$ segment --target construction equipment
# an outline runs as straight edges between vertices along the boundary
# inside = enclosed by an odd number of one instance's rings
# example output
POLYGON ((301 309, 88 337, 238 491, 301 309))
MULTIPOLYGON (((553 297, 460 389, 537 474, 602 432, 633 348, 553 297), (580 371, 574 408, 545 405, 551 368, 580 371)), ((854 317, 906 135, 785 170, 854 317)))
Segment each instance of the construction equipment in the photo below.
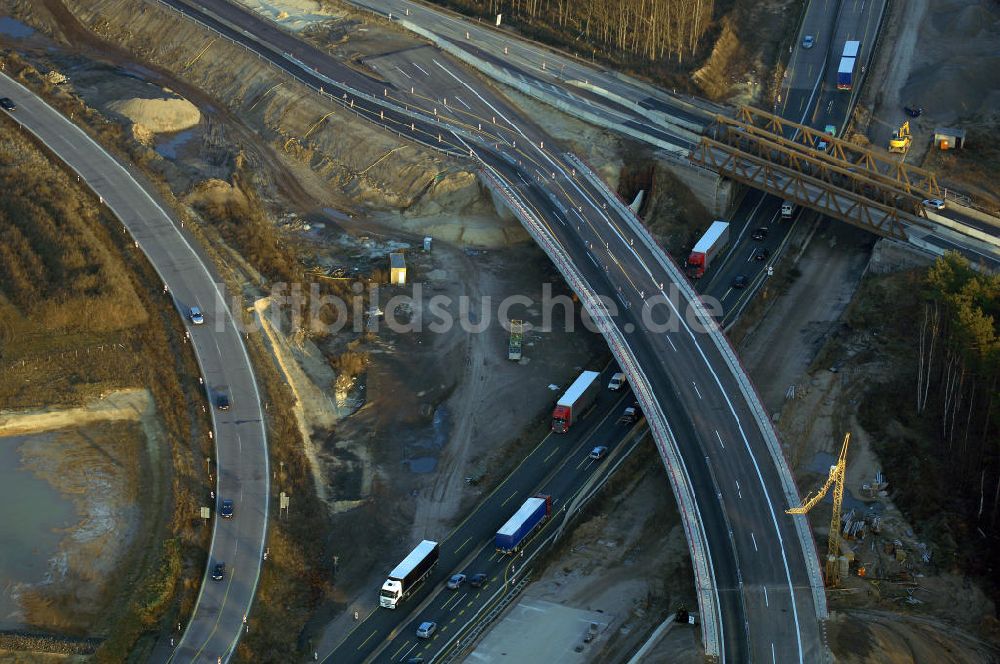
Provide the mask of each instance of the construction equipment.
POLYGON ((889 142, 889 153, 895 153, 906 154, 910 146, 912 139, 911 137, 909 121, 905 121, 894 133, 889 142))
POLYGON ((828 552, 826 568, 826 577, 827 585, 834 587, 838 586, 840 581, 840 571, 838 567, 838 558, 840 551, 841 527, 841 515, 846 469, 846 456, 850 438, 850 432, 845 435, 837 464, 830 467, 829 475, 824 485, 813 495, 805 500, 801 506, 785 510, 789 514, 807 514, 828 492, 833 486, 833 506, 828 543, 828 552))
POLYGON ((514 361, 519 361, 522 357, 523 333, 523 321, 515 319, 510 321, 510 332, 508 352, 508 359, 514 361))

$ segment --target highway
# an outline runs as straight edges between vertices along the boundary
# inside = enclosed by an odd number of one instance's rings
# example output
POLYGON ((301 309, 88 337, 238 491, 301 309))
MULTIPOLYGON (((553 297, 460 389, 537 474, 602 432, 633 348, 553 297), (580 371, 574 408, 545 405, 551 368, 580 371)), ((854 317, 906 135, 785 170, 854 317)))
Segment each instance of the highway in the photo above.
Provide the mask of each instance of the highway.
POLYGON ((601 124, 612 125, 632 137, 670 151, 670 146, 689 149, 708 116, 723 111, 722 106, 698 98, 669 93, 617 72, 601 69, 582 60, 517 37, 509 32, 491 28, 486 24, 474 23, 448 11, 405 0, 350 0, 354 5, 385 17, 391 15, 399 24, 424 36, 431 33, 441 40, 441 45, 455 47, 448 52, 461 51, 461 59, 475 58, 477 68, 495 80, 557 105, 562 110, 589 121, 588 114, 593 114, 601 124))
POLYGON ((175 220, 123 166, 75 125, 20 84, 0 74, 0 96, 10 97, 18 106, 11 116, 48 146, 68 167, 77 173, 123 224, 123 229, 146 256, 170 291, 181 316, 192 306, 200 306, 207 315, 204 325, 187 325, 206 388, 206 406, 215 394, 229 394, 232 408, 224 413, 211 408, 218 471, 215 492, 218 499, 233 499, 236 511, 233 519, 215 518, 215 506, 205 503, 213 509, 211 549, 195 610, 174 650, 166 652, 167 661, 213 663, 229 659, 242 632, 243 617, 250 612, 260 572, 268 512, 268 459, 264 422, 253 370, 240 334, 225 301, 223 289, 175 220), (228 573, 222 583, 210 580, 210 569, 216 561, 225 561, 228 573))
POLYGON ((378 66, 380 76, 397 67, 408 80, 402 90, 388 82, 359 81, 360 91, 337 86, 350 75, 340 62, 280 31, 272 42, 259 35, 274 27, 222 0, 178 4, 188 15, 195 15, 305 82, 335 90, 330 99, 402 135, 451 132, 444 144, 459 144, 481 164, 484 180, 524 224, 587 306, 632 384, 647 416, 679 505, 692 554, 706 651, 727 661, 768 660, 780 653, 783 661, 814 662, 826 658, 818 621, 827 615, 815 547, 805 519, 786 517, 783 508, 800 500, 771 424, 729 344, 717 329, 684 277, 646 234, 640 223, 583 164, 560 151, 555 142, 436 50, 426 48, 397 53, 392 67, 378 66), (669 316, 674 322, 660 330, 641 314, 654 296, 661 298, 652 317, 669 316), (461 87, 462 102, 446 104, 437 84, 461 87), (410 115, 430 100, 441 100, 419 120, 410 115), (474 125, 467 116, 481 113, 474 125))
POLYGON ((634 400, 629 391, 613 392, 604 389, 612 371, 605 370, 599 380, 602 390, 595 405, 582 421, 575 424, 567 434, 548 434, 518 464, 517 468, 487 496, 442 540, 440 561, 421 589, 395 610, 378 608, 378 588, 371 588, 369 610, 359 624, 348 634, 337 640, 329 652, 321 651, 321 661, 329 663, 360 662, 376 654, 378 661, 403 661, 418 654, 428 656, 428 649, 439 649, 457 631, 466 626, 458 621, 458 615, 471 615, 496 600, 495 594, 509 589, 511 557, 498 555, 492 548, 493 535, 527 498, 539 492, 553 497, 553 524, 566 517, 566 510, 578 493, 598 474, 607 473, 642 436, 632 436, 620 451, 619 442, 630 428, 617 424, 619 413, 634 400), (456 570, 487 573, 488 581, 479 592, 465 586, 460 594, 440 593, 445 581, 456 570), (425 619, 441 623, 437 636, 430 642, 415 639, 416 626, 425 619), (588 459, 589 451, 596 445, 610 446, 609 456, 598 463, 588 459))

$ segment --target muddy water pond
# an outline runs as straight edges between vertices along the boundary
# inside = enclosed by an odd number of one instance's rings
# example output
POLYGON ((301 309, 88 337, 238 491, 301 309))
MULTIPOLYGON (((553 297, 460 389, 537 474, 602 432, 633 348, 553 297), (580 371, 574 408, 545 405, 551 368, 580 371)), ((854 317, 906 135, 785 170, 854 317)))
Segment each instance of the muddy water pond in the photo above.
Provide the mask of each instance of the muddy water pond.
POLYGON ((17 596, 20 588, 47 582, 58 565, 60 540, 65 536, 63 530, 76 524, 80 518, 72 502, 64 497, 47 482, 39 478, 22 463, 21 447, 30 440, 36 443, 52 440, 54 434, 40 434, 31 436, 0 437, 0 530, 3 534, 0 550, 0 629, 17 629, 27 627, 23 623, 17 596))

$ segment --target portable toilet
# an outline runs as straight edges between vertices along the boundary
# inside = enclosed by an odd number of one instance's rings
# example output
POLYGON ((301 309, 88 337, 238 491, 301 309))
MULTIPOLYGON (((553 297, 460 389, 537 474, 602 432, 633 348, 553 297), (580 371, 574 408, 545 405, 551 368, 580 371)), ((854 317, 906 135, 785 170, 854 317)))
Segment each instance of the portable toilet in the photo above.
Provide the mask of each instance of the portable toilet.
POLYGON ((400 253, 390 253, 390 283, 394 285, 406 285, 406 268, 404 254, 400 253))

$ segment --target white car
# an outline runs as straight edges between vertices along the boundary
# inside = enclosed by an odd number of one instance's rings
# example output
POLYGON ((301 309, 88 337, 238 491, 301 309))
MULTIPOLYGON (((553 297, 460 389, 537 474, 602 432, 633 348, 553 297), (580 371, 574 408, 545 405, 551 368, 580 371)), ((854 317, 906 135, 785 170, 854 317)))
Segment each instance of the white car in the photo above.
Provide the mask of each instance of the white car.
POLYGON ((926 207, 934 209, 941 210, 945 208, 945 202, 940 199, 926 199, 921 202, 926 207))
POLYGON ((626 376, 623 372, 618 372, 613 374, 607 387, 612 391, 618 391, 624 386, 627 381, 626 376))
POLYGON ((426 639, 430 638, 435 632, 437 627, 437 623, 432 621, 426 621, 420 624, 416 632, 416 636, 419 638, 426 639))
POLYGON ((200 325, 204 323, 204 317, 202 312, 199 307, 191 307, 189 311, 188 317, 192 323, 196 325, 200 325))

